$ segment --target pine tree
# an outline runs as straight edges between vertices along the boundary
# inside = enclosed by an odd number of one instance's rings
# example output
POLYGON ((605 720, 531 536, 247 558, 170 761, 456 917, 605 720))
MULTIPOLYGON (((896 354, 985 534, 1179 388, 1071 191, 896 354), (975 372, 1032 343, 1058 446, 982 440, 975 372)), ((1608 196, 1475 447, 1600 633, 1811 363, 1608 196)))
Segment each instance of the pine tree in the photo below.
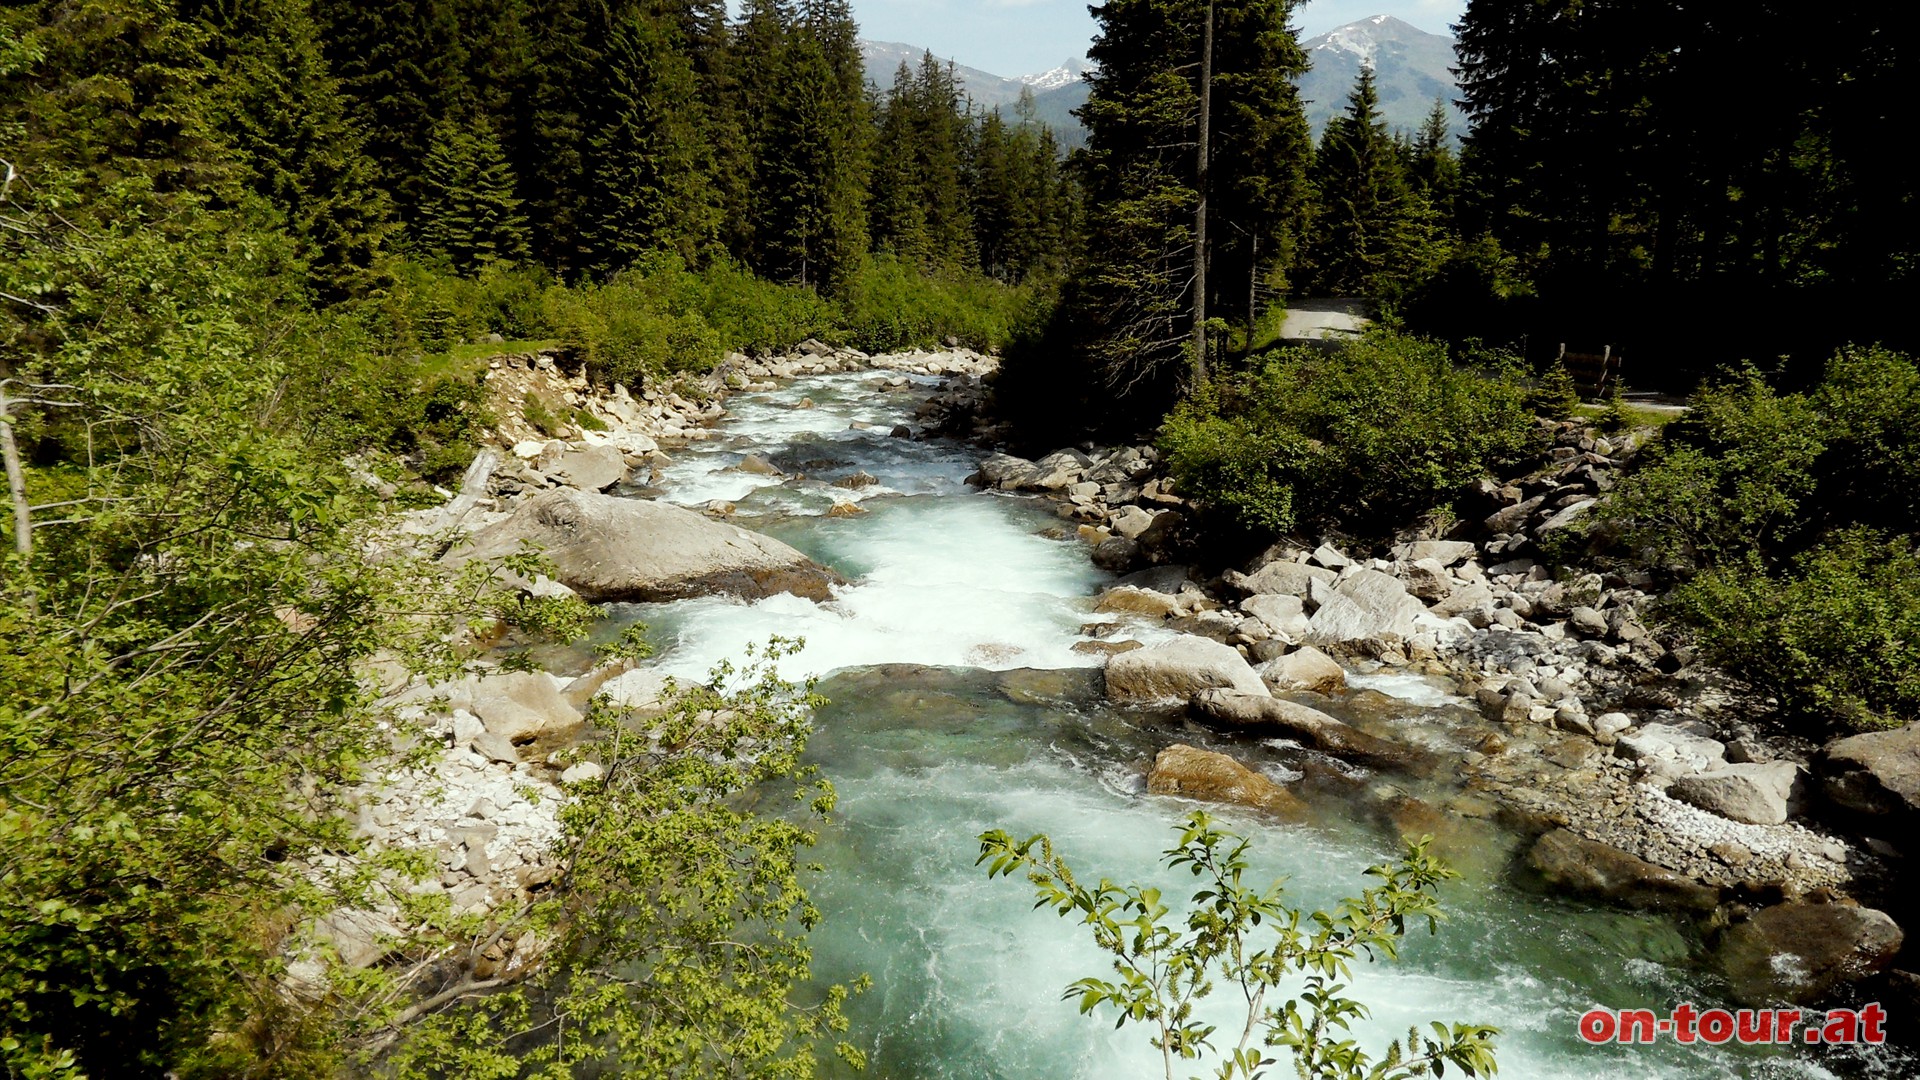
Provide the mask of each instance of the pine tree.
MULTIPOLYGON (((1090 77, 1090 97, 1081 114, 1089 135, 1081 160, 1088 234, 1058 318, 1081 338, 1075 349, 1113 393, 1133 398, 1142 413, 1157 415, 1189 369, 1196 264, 1193 249, 1199 74, 1207 4, 1198 0, 1112 0, 1094 9, 1102 30, 1090 53, 1098 68, 1090 77)), ((1245 310, 1264 270, 1284 263, 1300 206, 1306 125, 1291 80, 1305 67, 1289 22, 1292 0, 1225 0, 1214 4, 1212 111, 1217 119, 1208 157, 1210 297, 1229 313, 1245 310)))
POLYGON ((703 117, 697 97, 698 83, 687 37, 686 8, 676 12, 643 2, 627 4, 612 12, 601 60, 601 80, 587 159, 589 182, 588 228, 592 263, 604 272, 619 269, 646 251, 669 250, 693 263, 716 240, 719 224, 718 200, 709 182, 713 163, 703 136, 703 117))
POLYGON ((210 113, 246 171, 248 186, 285 215, 287 228, 299 242, 323 297, 334 298, 365 291, 377 281, 377 268, 397 224, 359 130, 349 117, 347 101, 326 66, 306 0, 268 0, 231 9, 209 4, 204 17, 214 21, 209 50, 221 63, 210 113))
POLYGON ((835 292, 846 284, 869 248, 866 208, 868 133, 867 103, 855 25, 845 0, 805 0, 781 52, 781 84, 764 89, 776 93, 760 138, 761 153, 756 168, 754 247, 759 269, 770 276, 835 292))
POLYGON ((914 265, 924 265, 932 255, 926 201, 920 182, 918 133, 913 116, 914 75, 904 60, 899 66, 885 100, 878 107, 879 119, 871 171, 871 231, 874 250, 892 254, 914 265))
POLYGON ((1393 287, 1407 271, 1407 262, 1418 246, 1425 220, 1406 179, 1401 154, 1380 113, 1373 68, 1363 65, 1344 112, 1329 122, 1314 162, 1313 174, 1317 196, 1309 255, 1312 287, 1321 294, 1343 296, 1376 296, 1393 287))
POLYGON ((525 258, 528 248, 527 224, 520 212, 512 172, 500 140, 485 118, 463 122, 446 119, 432 127, 430 147, 421 168, 421 203, 414 225, 415 244, 425 252, 446 257, 456 269, 467 273, 494 262, 525 258))

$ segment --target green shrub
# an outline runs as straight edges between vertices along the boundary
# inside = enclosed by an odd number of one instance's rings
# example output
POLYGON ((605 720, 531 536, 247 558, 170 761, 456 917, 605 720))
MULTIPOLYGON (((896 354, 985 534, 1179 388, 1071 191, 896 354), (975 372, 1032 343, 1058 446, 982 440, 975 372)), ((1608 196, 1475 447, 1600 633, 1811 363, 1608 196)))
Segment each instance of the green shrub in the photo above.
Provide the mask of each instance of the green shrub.
POLYGON ((550 438, 556 437, 564 427, 564 421, 554 414, 543 398, 536 394, 529 394, 524 401, 523 416, 530 425, 550 438))
POLYGON ((1840 533, 1802 556, 1789 571, 1771 574, 1755 563, 1719 567, 1676 589, 1667 602, 1668 613, 1695 628, 1704 657, 1776 700, 1786 710, 1856 730, 1896 726, 1920 718, 1920 559, 1910 539, 1891 540, 1863 529, 1840 533))
POLYGON ((1532 425, 1522 386, 1510 362, 1495 360, 1491 371, 1456 366, 1444 345, 1379 330, 1332 353, 1297 348, 1268 354, 1248 375, 1228 378, 1177 407, 1162 427, 1159 444, 1182 493, 1252 529, 1271 532, 1336 521, 1351 531, 1382 533, 1447 503, 1465 484, 1521 457, 1532 425))
POLYGON ((1557 418, 1569 416, 1582 404, 1577 386, 1571 374, 1564 365, 1557 362, 1548 367, 1537 380, 1529 399, 1529 405, 1535 412, 1545 416, 1557 418))
POLYGON ((849 343, 870 353, 916 347, 933 347, 950 338, 975 349, 996 348, 1006 343, 1027 313, 1034 286, 1011 286, 981 275, 928 275, 889 255, 870 257, 853 277, 840 300, 842 335, 849 343))

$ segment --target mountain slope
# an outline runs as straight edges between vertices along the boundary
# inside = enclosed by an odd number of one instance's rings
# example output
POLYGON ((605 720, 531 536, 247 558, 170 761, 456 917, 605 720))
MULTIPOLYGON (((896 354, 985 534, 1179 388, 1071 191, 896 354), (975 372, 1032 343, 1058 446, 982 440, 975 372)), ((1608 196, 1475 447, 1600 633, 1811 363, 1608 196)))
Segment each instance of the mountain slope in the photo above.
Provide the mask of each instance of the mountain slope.
POLYGON ((1452 102, 1458 91, 1451 68, 1455 61, 1454 39, 1446 35, 1430 34, 1392 16, 1378 15, 1344 25, 1302 43, 1312 68, 1299 82, 1308 120, 1317 136, 1330 117, 1341 111, 1363 63, 1373 63, 1382 111, 1390 128, 1416 132, 1438 96, 1447 100, 1453 135, 1457 138, 1467 129, 1464 117, 1452 102))

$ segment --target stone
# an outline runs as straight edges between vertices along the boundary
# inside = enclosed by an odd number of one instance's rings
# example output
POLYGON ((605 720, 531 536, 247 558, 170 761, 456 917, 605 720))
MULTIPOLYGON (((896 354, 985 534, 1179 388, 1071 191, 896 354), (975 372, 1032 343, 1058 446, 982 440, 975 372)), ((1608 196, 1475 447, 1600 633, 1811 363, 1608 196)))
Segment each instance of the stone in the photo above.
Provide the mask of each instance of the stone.
POLYGON ((755 454, 748 454, 734 467, 739 471, 755 475, 772 476, 782 476, 781 470, 761 455, 755 454))
POLYGON ((1305 808, 1301 801, 1272 780, 1251 770, 1223 754, 1202 750, 1186 744, 1176 744, 1157 753, 1148 777, 1148 790, 1151 794, 1180 796, 1203 801, 1222 802, 1255 807, 1288 816, 1300 816, 1305 808))
POLYGON ((833 481, 833 486, 850 490, 859 490, 879 483, 879 478, 862 470, 833 481))
POLYGON ((1399 769, 1409 769, 1427 760, 1428 755, 1415 749, 1372 736, 1311 707, 1281 698, 1215 689, 1194 694, 1189 703, 1195 713, 1214 724, 1236 730, 1283 735, 1325 753, 1364 764, 1399 769))
POLYGON ((1141 547, 1139 541, 1121 536, 1114 536, 1103 541, 1094 548, 1091 557, 1096 566, 1115 574, 1130 572, 1139 564, 1142 558, 1141 547))
POLYGON ((1567 527, 1583 515, 1596 504, 1597 499, 1585 498, 1570 504, 1559 510, 1537 526, 1534 531, 1536 536, 1543 535, 1567 527))
POLYGON ((1126 585, 1120 585, 1108 590, 1097 599, 1094 609, 1096 613, 1122 613, 1137 614, 1162 619, 1178 614, 1182 611, 1182 605, 1176 597, 1156 590, 1126 585))
POLYGON ((1675 780, 1667 792, 1673 797, 1732 820, 1757 825, 1782 825, 1789 816, 1789 801, 1798 777, 1798 767, 1789 762, 1730 764, 1729 765, 1675 780))
POLYGON ((1301 597, 1283 594, 1255 594, 1242 600, 1239 606, 1242 611, 1256 618, 1274 634, 1293 642, 1304 639, 1309 630, 1310 623, 1301 597))
POLYGON ((568 450, 550 474, 560 477, 569 485, 583 491, 597 492, 613 486, 628 476, 628 470, 621 450, 611 445, 600 445, 568 450))
POLYGON ((1654 773, 1670 778, 1704 771, 1724 765, 1724 746, 1720 742, 1702 737, 1667 724, 1648 724, 1633 734, 1619 736, 1615 748, 1615 755, 1637 762, 1654 773))
POLYGON ((571 765, 562 771, 560 777, 561 783, 574 783, 598 781, 604 776, 604 769, 600 764, 590 761, 581 761, 571 765))
POLYGON ((1454 590, 1452 579, 1443 566, 1435 559, 1422 559, 1400 564, 1400 575, 1409 594, 1430 603, 1445 600, 1454 590))
POLYGON ((1569 629, 1584 637, 1596 638, 1603 637, 1609 632, 1609 623, 1601 612, 1589 606, 1575 606, 1569 613, 1567 624, 1569 629))
POLYGON ((1445 569, 1475 556, 1478 550, 1474 543, 1463 541, 1444 541, 1420 541, 1399 545, 1392 549, 1392 554, 1397 561, 1416 562, 1427 559, 1435 560, 1445 569))
POLYGON ((1320 644, 1332 644, 1392 634, 1405 638, 1413 635, 1416 616, 1425 612, 1425 606, 1408 593, 1400 580, 1376 570, 1364 569, 1353 573, 1328 593, 1311 620, 1309 639, 1320 644))
POLYGON ((1711 911, 1719 904, 1719 891, 1622 850, 1561 828, 1543 834, 1528 853, 1528 862, 1549 884, 1632 908, 1711 911))
POLYGON ((1311 561, 1323 567, 1336 572, 1348 566, 1353 565, 1353 561, 1338 549, 1323 543, 1314 550, 1309 557, 1311 561))
POLYGON ((636 718, 649 718, 663 714, 668 706, 668 678, 652 669, 637 668, 620 674, 604 682, 596 691, 597 696, 617 708, 627 710, 636 718))
POLYGON ((1872 818, 1884 819, 1903 835, 1911 835, 1906 827, 1920 816, 1920 724, 1909 724, 1896 729, 1850 736, 1830 742, 1823 748, 1816 763, 1826 798, 1841 809, 1872 818))
POLYGON ((1331 570, 1285 561, 1269 562, 1251 575, 1228 575, 1228 582, 1249 593, 1307 596, 1313 580, 1332 585, 1336 576, 1331 570))
POLYGON ((1128 539, 1136 539, 1154 523, 1154 515, 1138 506, 1126 506, 1117 513, 1112 522, 1112 529, 1119 535, 1128 539))
POLYGON ((1596 739, 1610 742, 1633 726, 1633 719, 1625 713, 1611 712, 1599 716, 1594 719, 1594 732, 1596 739))
POLYGON ((1186 636, 1114 656, 1107 664, 1105 675, 1107 697, 1116 702, 1184 701, 1201 690, 1227 688, 1267 697, 1266 685, 1238 651, 1229 646, 1203 638, 1186 636))
POLYGON ((1807 1004, 1823 999, 1841 984, 1859 980, 1885 969, 1903 944, 1903 933, 1890 916, 1878 910, 1839 903, 1821 904, 1793 902, 1763 909, 1752 918, 1726 931, 1717 953, 1737 1000, 1747 1005, 1807 1004))
POLYGON ((654 602, 723 593, 756 599, 784 592, 819 601, 828 599, 839 577, 784 543, 672 504, 558 489, 521 502, 508 517, 484 528, 446 556, 450 564, 497 559, 520 552, 529 544, 543 552, 556 567, 555 578, 590 602, 654 602))
POLYGON ((1084 655, 1111 656, 1143 648, 1143 643, 1128 639, 1119 641, 1089 640, 1077 641, 1070 647, 1071 651, 1084 655))
POLYGON ((1535 511, 1545 504, 1545 495, 1540 495, 1504 508, 1488 516, 1483 523, 1486 530, 1491 533, 1500 534, 1512 533, 1519 529, 1535 511))
POLYGON ((1347 686, 1344 669, 1322 651, 1311 646, 1305 646, 1263 666, 1260 670, 1263 680, 1275 692, 1304 691, 1327 694, 1344 691, 1347 686))
POLYGON ((1441 618, 1449 618, 1467 615, 1473 612, 1490 612, 1496 603, 1491 589, 1483 583, 1473 583, 1457 589, 1434 605, 1431 610, 1432 614, 1441 618))
POLYGON ((503 735, 484 730, 471 740, 470 745, 471 750, 487 761, 513 765, 519 763, 519 755, 512 742, 503 735))
POLYGON ((452 714, 452 745, 456 747, 468 745, 486 729, 478 718, 465 709, 455 709, 452 714))
POLYGON ((482 721, 486 730, 515 744, 526 743, 543 736, 563 736, 579 730, 583 722, 582 712, 566 699, 549 674, 540 671, 520 672, 516 671, 471 678, 465 682, 470 694, 470 709, 482 721))
POLYGON ((345 967, 357 970, 371 967, 389 954, 403 935, 403 929, 395 920, 381 912, 350 908, 344 908, 328 913, 316 921, 311 932, 312 939, 317 943, 331 948, 345 967))

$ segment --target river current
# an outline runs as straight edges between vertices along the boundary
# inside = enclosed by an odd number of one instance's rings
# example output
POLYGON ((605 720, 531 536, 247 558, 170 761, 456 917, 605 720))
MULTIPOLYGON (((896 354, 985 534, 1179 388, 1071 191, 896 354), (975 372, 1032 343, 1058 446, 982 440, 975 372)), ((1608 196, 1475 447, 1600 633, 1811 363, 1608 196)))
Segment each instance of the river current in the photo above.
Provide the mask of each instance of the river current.
MULTIPOLYGON (((1106 581, 1066 524, 1035 500, 974 491, 963 483, 980 454, 954 442, 888 437, 938 380, 918 376, 890 391, 880 373, 798 379, 773 391, 734 394, 717 438, 680 450, 661 476, 662 498, 693 507, 730 501, 740 523, 782 538, 849 579, 827 605, 781 596, 750 604, 722 598, 618 607, 620 620, 646 622, 665 670, 686 677, 775 634, 807 640, 781 668, 789 676, 818 675, 827 698, 809 753, 839 790, 839 807, 815 854, 827 869, 809 885, 826 918, 813 936, 818 977, 834 982, 870 973, 874 987, 851 1002, 852 1040, 871 1055, 866 1076, 887 1080, 1114 1080, 1162 1075, 1144 1030, 1080 1016, 1060 992, 1073 979, 1111 972, 1080 926, 1040 909, 1019 877, 990 882, 974 863, 980 831, 1048 832, 1083 879, 1155 880, 1172 896, 1189 886, 1156 866, 1192 803, 1145 794, 1144 768, 1158 749, 1178 740, 1217 747, 1214 737, 1166 714, 1103 705, 1095 657, 1072 650, 1106 581), (793 479, 738 468, 750 453, 766 460, 793 479), (879 481, 855 491, 830 484, 861 469, 879 481), (864 513, 827 513, 852 500, 864 513)), ((1352 991, 1373 1008, 1354 1033, 1371 1048, 1432 1019, 1497 1024, 1501 1076, 1527 1079, 1905 1076, 1905 1067, 1784 1049, 1726 1046, 1588 1046, 1576 1036, 1576 1018, 1593 1006, 1655 1009, 1725 1003, 1694 934, 1679 922, 1541 893, 1510 876, 1513 840, 1490 825, 1464 822, 1445 853, 1466 876, 1442 892, 1448 917, 1437 936, 1412 935, 1399 963, 1360 964, 1352 991)), ((1217 806, 1216 816, 1253 835, 1257 876, 1286 878, 1292 902, 1324 907, 1365 887, 1364 869, 1395 853, 1390 834, 1343 792, 1393 782, 1332 763, 1305 761, 1296 747, 1241 743, 1235 756, 1285 782, 1315 774, 1310 821, 1285 825, 1217 806)), ((1443 691, 1409 676, 1356 679, 1397 698, 1411 718, 1447 702, 1443 691)), ((1118 633, 1146 641, 1166 630, 1131 624, 1118 633)), ((1233 1019, 1225 989, 1213 996, 1223 1028, 1233 1019)))

